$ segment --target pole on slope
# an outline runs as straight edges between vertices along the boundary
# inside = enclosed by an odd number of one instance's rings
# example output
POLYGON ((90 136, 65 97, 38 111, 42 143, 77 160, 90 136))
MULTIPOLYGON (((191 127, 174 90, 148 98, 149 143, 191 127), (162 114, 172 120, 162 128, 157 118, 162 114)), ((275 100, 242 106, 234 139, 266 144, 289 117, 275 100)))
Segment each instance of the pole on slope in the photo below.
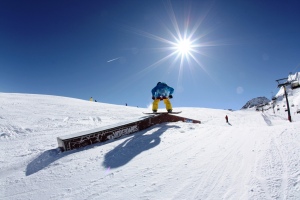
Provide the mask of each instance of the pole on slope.
POLYGON ((291 123, 292 121, 290 111, 289 103, 288 99, 288 95, 287 94, 285 85, 283 86, 284 90, 286 99, 286 101, 288 112, 288 119, 291 123))
POLYGON ((291 123, 292 121, 290 111, 289 103, 288 99, 288 95, 286 91, 286 85, 290 85, 290 82, 286 81, 284 83, 280 83, 280 81, 285 80, 287 80, 287 78, 285 78, 276 80, 278 82, 278 86, 279 88, 282 87, 284 88, 284 92, 286 100, 287 107, 288 113, 288 119, 291 123))

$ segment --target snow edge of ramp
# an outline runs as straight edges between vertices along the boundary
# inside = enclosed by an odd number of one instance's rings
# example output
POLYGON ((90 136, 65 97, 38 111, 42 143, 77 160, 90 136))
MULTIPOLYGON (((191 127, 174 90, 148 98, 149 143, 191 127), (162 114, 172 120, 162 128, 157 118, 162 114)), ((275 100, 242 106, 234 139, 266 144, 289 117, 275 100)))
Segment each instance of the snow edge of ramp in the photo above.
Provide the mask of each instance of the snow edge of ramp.
POLYGON ((68 135, 57 137, 58 146, 62 151, 66 151, 76 149, 97 143, 104 142, 108 140, 116 139, 125 135, 133 134, 134 133, 145 129, 156 124, 167 122, 175 122, 180 121, 192 123, 201 123, 200 121, 186 118, 173 115, 165 114, 161 114, 153 116, 145 117, 143 119, 139 119, 116 124, 99 128, 68 135))

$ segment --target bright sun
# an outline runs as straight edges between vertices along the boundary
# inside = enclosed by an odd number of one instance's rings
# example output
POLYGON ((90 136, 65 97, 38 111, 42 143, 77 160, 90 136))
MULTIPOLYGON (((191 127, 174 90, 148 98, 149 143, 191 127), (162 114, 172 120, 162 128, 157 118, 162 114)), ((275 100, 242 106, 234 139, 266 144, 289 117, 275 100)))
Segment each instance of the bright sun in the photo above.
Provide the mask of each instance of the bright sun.
MULTIPOLYGON (((163 32, 164 37, 159 36, 148 32, 129 27, 129 30, 137 34, 163 43, 164 44, 160 47, 154 49, 164 53, 160 54, 163 55, 160 59, 155 61, 147 67, 142 71, 144 73, 153 69, 161 65, 169 59, 170 68, 175 66, 178 71, 178 81, 181 82, 182 80, 182 74, 184 69, 188 68, 192 71, 194 68, 199 67, 206 72, 205 66, 202 63, 200 59, 201 57, 206 55, 203 47, 214 46, 218 44, 211 42, 203 42, 207 40, 202 39, 209 34, 209 30, 199 30, 200 27, 205 18, 207 13, 204 15, 196 18, 192 22, 189 17, 183 18, 183 23, 178 23, 176 17, 176 16, 171 4, 171 1, 166 1, 166 6, 168 15, 170 19, 170 23, 164 24, 163 29, 167 32, 163 32)), ((188 16, 192 15, 188 12, 188 16)))
POLYGON ((180 40, 176 45, 177 52, 181 54, 181 55, 185 55, 189 54, 192 48, 191 43, 188 39, 182 39, 184 40, 180 40))

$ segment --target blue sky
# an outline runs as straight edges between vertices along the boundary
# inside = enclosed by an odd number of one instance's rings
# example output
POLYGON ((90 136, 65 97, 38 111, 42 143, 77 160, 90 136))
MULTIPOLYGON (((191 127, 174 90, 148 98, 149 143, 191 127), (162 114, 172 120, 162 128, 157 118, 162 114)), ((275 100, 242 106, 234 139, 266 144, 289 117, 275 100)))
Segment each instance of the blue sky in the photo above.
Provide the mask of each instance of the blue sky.
MULTIPOLYGON (((158 81, 165 82, 175 89, 172 101, 174 109, 178 107, 202 107, 222 109, 239 109, 249 100, 255 97, 262 96, 269 98, 278 91, 275 79, 286 78, 290 72, 300 71, 300 14, 298 1, 255 0, 251 1, 234 0, 222 1, 177 1, 103 0, 95 1, 61 0, 25 1, 21 0, 7 1, 2 0, 0 6, 0 92, 46 94, 71 97, 88 100, 91 96, 99 102, 145 107, 152 103, 151 90, 158 81), (175 53, 176 39, 190 36, 191 50, 187 56, 175 53)), ((165 106, 161 102, 160 109, 165 106)))

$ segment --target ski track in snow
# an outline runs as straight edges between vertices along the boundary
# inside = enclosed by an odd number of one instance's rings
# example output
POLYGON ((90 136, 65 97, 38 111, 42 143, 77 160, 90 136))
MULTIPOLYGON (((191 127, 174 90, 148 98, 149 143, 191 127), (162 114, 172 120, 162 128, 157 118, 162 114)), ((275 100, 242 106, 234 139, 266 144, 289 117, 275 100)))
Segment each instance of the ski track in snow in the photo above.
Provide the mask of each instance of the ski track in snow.
POLYGON ((299 144, 298 146, 290 142, 294 139, 289 137, 289 133, 282 132, 282 133, 276 136, 265 141, 269 146, 265 150, 263 154, 259 160, 255 171, 253 182, 252 184, 257 187, 251 190, 256 190, 259 192, 252 199, 299 199, 299 192, 297 188, 298 183, 296 179, 299 174, 299 170, 295 170, 300 162, 299 156, 296 152, 300 152, 299 144), (284 144, 287 137, 288 143, 284 144), (284 138, 280 137, 280 135, 284 135, 284 138))
POLYGON ((286 113, 274 114, 271 110, 263 113, 252 111, 231 111, 201 108, 177 108, 183 111, 180 115, 195 119, 201 120, 203 124, 193 124, 180 122, 159 124, 148 129, 119 139, 101 144, 97 144, 84 148, 67 152, 60 152, 57 148, 56 136, 82 131, 145 116, 141 113, 147 109, 113 105, 91 102, 68 98, 43 95, 11 94, 0 93, 0 144, 0 199, 123 199, 252 199, 300 199, 300 115, 293 115, 294 123, 289 123, 286 119, 286 113), (229 115, 229 124, 225 123, 225 115, 229 115))

